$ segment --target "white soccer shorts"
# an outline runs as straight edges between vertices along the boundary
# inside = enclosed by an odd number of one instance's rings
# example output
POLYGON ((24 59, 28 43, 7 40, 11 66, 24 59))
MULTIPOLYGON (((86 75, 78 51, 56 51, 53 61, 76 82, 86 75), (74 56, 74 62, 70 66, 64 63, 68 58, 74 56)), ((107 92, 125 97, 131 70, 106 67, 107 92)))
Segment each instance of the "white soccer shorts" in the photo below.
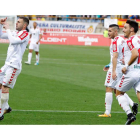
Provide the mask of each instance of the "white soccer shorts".
POLYGON ((136 90, 140 89, 138 82, 140 81, 140 72, 138 71, 128 71, 127 73, 122 75, 121 79, 119 81, 116 86, 116 89, 120 91, 125 92, 131 89, 131 88, 138 89, 136 90))
POLYGON ((115 89, 115 87, 117 83, 120 79, 122 75, 122 73, 120 72, 116 72, 117 77, 114 81, 112 78, 112 69, 109 69, 107 73, 105 81, 105 85, 106 87, 110 87, 114 89, 115 89))
POLYGON ((0 70, 0 82, 1 84, 10 88, 14 88, 14 86, 16 82, 16 80, 21 71, 20 69, 16 69, 10 66, 6 65, 4 65, 0 70))
POLYGON ((30 49, 36 51, 34 52, 39 52, 39 44, 34 43, 30 43, 29 47, 29 51, 30 49))

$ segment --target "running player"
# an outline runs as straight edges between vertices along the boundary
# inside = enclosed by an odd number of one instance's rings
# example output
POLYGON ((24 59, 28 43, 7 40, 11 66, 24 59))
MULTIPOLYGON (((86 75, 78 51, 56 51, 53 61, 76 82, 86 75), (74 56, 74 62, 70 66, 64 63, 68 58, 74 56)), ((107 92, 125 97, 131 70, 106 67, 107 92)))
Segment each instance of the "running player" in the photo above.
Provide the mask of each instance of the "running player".
POLYGON ((39 47, 40 41, 42 37, 42 35, 39 28, 37 28, 37 24, 36 22, 33 23, 33 27, 30 31, 30 35, 31 41, 29 47, 28 61, 24 63, 27 64, 31 64, 32 53, 33 51, 34 50, 36 54, 36 61, 35 65, 39 65, 39 47))
POLYGON ((29 34, 26 30, 27 27, 29 23, 29 21, 28 19, 24 17, 20 17, 17 21, 16 26, 16 30, 18 31, 11 32, 6 21, 7 19, 8 18, 2 19, 0 19, 0 38, 7 39, 9 39, 9 45, 7 53, 7 57, 5 63, 5 64, 0 70, 0 96, 1 100, 0 107, 0 119, 1 121, 4 117, 4 111, 7 106, 10 106, 8 105, 9 95, 9 89, 14 87, 17 78, 21 71, 22 67, 22 57, 24 53, 29 40, 29 34), (6 33, 1 32, 3 27, 6 31, 6 33))
POLYGON ((133 113, 132 112, 129 106, 129 103, 127 99, 124 95, 125 92, 129 90, 133 87, 134 87, 137 93, 139 101, 140 101, 139 97, 140 93, 140 90, 137 84, 139 84, 140 76, 140 69, 139 71, 140 65, 140 59, 139 55, 140 45, 140 40, 137 36, 136 34, 138 30, 139 27, 137 22, 132 20, 127 20, 125 24, 123 29, 124 35, 128 39, 125 44, 124 51, 124 57, 125 65, 122 69, 123 74, 121 78, 117 84, 116 87, 116 97, 119 103, 119 104, 123 109, 126 113, 128 118, 127 119, 126 125, 128 125, 132 123, 132 122, 136 120, 136 112, 135 114, 133 113))
MULTIPOLYGON (((111 113, 110 115, 113 99, 113 93, 112 93, 115 88, 115 86, 117 82, 122 75, 121 68, 122 66, 121 61, 120 61, 123 56, 123 52, 122 54, 124 39, 122 37, 118 36, 119 26, 115 24, 111 24, 113 25, 110 25, 108 31, 109 31, 108 34, 110 39, 114 39, 113 40, 110 47, 110 52, 111 60, 109 65, 106 66, 110 68, 109 69, 106 76, 105 84, 106 88, 105 103, 105 109, 106 109, 104 114, 99 115, 99 117, 111 117, 111 113), (114 65, 112 65, 112 62, 114 62, 114 57, 117 61, 115 71, 116 69, 115 78, 115 79, 112 79, 112 70, 114 65), (117 48, 116 50, 112 48, 115 46, 117 48), (116 75, 117 75, 117 79, 116 80, 116 75), (116 52, 118 53, 113 53, 116 52)), ((125 95, 127 98, 131 106, 136 105, 129 97, 125 92, 125 95)), ((105 71, 105 67, 103 70, 105 71)))

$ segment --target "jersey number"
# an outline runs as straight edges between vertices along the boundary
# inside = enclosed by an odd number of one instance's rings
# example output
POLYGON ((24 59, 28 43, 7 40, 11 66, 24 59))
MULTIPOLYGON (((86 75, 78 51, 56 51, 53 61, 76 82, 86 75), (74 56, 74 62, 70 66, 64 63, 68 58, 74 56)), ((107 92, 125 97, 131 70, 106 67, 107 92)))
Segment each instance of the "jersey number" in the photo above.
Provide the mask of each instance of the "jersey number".
POLYGON ((138 64, 140 64, 140 49, 139 47, 138 52, 139 53, 138 60, 138 64))

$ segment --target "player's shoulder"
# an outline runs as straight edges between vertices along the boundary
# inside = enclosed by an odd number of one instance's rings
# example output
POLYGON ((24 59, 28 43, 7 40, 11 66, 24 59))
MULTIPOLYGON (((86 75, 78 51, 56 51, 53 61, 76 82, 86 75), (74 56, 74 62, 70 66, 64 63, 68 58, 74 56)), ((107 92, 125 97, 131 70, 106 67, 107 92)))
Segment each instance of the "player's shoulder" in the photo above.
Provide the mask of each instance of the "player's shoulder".
POLYGON ((30 34, 25 30, 20 30, 22 31, 17 32, 19 36, 20 35, 23 34, 28 34, 26 35, 30 34))
POLYGON ((28 37, 29 37, 29 33, 25 30, 20 31, 18 33, 18 37, 22 40, 28 37))
POLYGON ((116 36, 113 41, 113 44, 120 44, 124 43, 124 39, 120 36, 116 36))
POLYGON ((138 36, 137 35, 133 35, 135 36, 132 36, 128 39, 127 39, 126 43, 127 41, 127 45, 131 45, 137 43, 139 43, 140 45, 140 40, 138 36))

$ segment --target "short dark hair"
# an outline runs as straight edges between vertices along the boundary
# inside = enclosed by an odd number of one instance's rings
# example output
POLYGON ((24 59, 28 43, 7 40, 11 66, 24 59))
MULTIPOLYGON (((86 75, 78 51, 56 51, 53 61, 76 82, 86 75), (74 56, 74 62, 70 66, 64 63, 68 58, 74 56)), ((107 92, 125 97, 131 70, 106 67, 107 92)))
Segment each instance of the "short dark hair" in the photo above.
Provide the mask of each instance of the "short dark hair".
POLYGON ((27 23, 27 27, 29 24, 29 19, 26 17, 20 17, 18 18, 23 19, 23 21, 27 23))
POLYGON ((112 24, 108 26, 111 27, 118 27, 118 28, 120 27, 116 24, 112 24))
POLYGON ((108 26, 110 27, 109 28, 115 27, 119 32, 119 26, 116 24, 112 24, 108 26))
POLYGON ((134 29, 134 31, 136 34, 139 28, 139 26, 138 22, 137 22, 133 20, 128 20, 125 22, 131 26, 129 27, 133 27, 134 29))

